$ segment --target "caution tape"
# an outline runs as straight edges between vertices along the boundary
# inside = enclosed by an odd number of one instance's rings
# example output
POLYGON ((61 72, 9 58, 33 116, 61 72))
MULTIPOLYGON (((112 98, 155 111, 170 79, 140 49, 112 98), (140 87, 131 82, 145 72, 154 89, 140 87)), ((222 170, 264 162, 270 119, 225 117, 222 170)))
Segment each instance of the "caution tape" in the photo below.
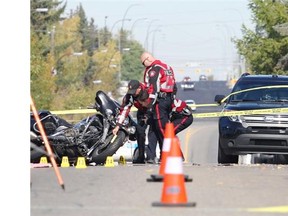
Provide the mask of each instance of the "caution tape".
MULTIPOLYGON (((271 109, 264 109, 237 111, 216 112, 206 113, 201 113, 193 114, 193 117, 198 118, 218 117, 227 116, 244 115, 263 114, 284 113, 288 113, 288 108, 275 108, 271 109)), ((224 103, 227 99, 233 95, 245 92, 259 90, 259 89, 288 88, 288 85, 274 85, 270 86, 264 86, 246 89, 241 90, 233 92, 228 95, 222 99, 219 103, 215 104, 208 104, 194 105, 190 105, 190 107, 198 107, 203 106, 201 107, 208 106, 219 106, 224 103)))
POLYGON ((97 112, 95 109, 79 109, 75 110, 70 110, 54 111, 49 111, 53 114, 58 115, 75 114, 86 114, 93 113, 93 114, 97 112))
MULTIPOLYGON (((274 108, 272 109, 263 109, 251 110, 231 111, 212 112, 202 113, 193 113, 193 117, 196 118, 213 118, 225 116, 245 115, 264 114, 288 113, 288 108, 274 108)), ((79 110, 75 110, 55 111, 51 111, 51 113, 56 115, 75 114, 84 114, 95 113, 98 111, 91 109, 81 109, 79 110)), ((131 111, 135 111, 137 110, 134 106, 133 108, 132 106, 131 111)))
POLYGON ((251 88, 246 89, 237 91, 231 93, 221 100, 220 104, 221 102, 221 104, 225 102, 230 96, 244 92, 247 92, 261 89, 280 88, 288 88, 288 85, 272 85, 270 86, 263 86, 259 87, 251 88))
MULTIPOLYGON (((245 115, 262 114, 284 113, 288 113, 288 108, 274 108, 272 109, 265 109, 234 111, 228 111, 201 113, 193 113, 193 117, 196 118, 220 117, 225 116, 245 115)), ((188 105, 191 107, 208 107, 219 106, 225 102, 230 96, 244 92, 257 90, 261 89, 280 88, 288 88, 288 85, 275 85, 273 86, 264 86, 246 89, 233 92, 228 95, 222 99, 220 103, 208 104, 198 104, 188 105)), ((79 109, 77 110, 69 110, 55 111, 51 111, 51 113, 56 115, 75 114, 84 114, 97 113, 97 111, 93 109, 79 109)), ((133 106, 130 111, 137 111, 137 108, 133 106)))
POLYGON ((204 113, 193 113, 193 117, 196 118, 201 118, 216 117, 231 116, 242 115, 246 115, 263 114, 270 114, 287 113, 288 115, 288 108, 274 108, 272 109, 263 109, 251 110, 233 111, 227 111, 204 113))

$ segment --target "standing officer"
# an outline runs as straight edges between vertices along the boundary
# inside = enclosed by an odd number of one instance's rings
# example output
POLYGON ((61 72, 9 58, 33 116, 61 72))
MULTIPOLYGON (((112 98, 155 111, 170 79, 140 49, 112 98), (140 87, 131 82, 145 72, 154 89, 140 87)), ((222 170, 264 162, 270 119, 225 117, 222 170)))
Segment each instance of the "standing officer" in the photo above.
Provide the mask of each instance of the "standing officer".
MULTIPOLYGON (((145 86, 148 90, 149 96, 147 107, 152 109, 152 113, 154 121, 153 122, 156 132, 157 139, 159 143, 160 151, 162 151, 162 147, 164 138, 165 127, 169 120, 169 115, 172 110, 172 104, 176 94, 177 89, 173 69, 168 65, 159 60, 155 59, 149 52, 145 52, 141 56, 141 60, 142 64, 146 67, 144 73, 144 82, 145 86)), ((161 153, 160 156, 161 159, 161 153)))

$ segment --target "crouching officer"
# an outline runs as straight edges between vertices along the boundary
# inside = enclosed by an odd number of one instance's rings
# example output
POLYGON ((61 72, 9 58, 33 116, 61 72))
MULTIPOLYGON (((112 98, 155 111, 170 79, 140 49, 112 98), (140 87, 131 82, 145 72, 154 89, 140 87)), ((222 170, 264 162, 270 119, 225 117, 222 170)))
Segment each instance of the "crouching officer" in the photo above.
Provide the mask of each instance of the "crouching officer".
MULTIPOLYGON (((169 116, 169 122, 173 123, 174 127, 174 134, 176 135, 188 127, 193 123, 193 116, 191 107, 188 106, 185 101, 175 98, 173 101, 171 109, 172 109, 172 111, 169 116)), ((150 159, 152 159, 150 163, 155 163, 156 151, 157 144, 157 140, 154 133, 149 133, 148 138, 149 142, 148 147, 149 151, 150 159)), ((146 106, 148 102, 144 101, 140 101, 142 100, 138 101, 144 106, 146 106)), ((182 155, 184 161, 184 157, 182 153, 182 155)), ((160 151, 161 153, 161 148, 160 151)))
POLYGON ((172 111, 170 114, 170 120, 173 124, 174 126, 174 130, 176 136, 177 134, 185 129, 193 123, 193 116, 191 107, 188 106, 185 101, 183 101, 179 99, 174 99, 172 106, 172 111))
POLYGON ((117 134, 119 129, 119 125, 123 124, 124 121, 130 112, 130 110, 133 105, 138 109, 137 114, 136 137, 138 145, 139 150, 139 154, 138 158, 132 161, 135 164, 144 164, 145 162, 145 132, 147 124, 147 108, 142 106, 139 102, 139 100, 145 100, 149 97, 148 93, 145 89, 145 88, 144 84, 136 80, 131 80, 128 84, 128 90, 126 94, 123 98, 122 103, 120 109, 120 114, 118 115, 117 124, 116 126, 113 130, 113 134, 115 135, 117 134))

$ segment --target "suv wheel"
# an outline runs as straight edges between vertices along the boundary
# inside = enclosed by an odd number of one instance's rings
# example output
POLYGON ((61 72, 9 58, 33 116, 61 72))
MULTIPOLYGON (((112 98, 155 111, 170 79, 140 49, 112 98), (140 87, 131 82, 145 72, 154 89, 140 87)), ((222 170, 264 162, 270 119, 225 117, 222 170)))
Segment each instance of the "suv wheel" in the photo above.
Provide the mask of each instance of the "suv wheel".
POLYGON ((223 150, 221 146, 220 140, 219 138, 218 145, 218 163, 221 164, 225 164, 238 163, 238 155, 226 155, 223 150))
POLYGON ((276 164, 288 164, 288 155, 285 155, 281 154, 279 155, 275 155, 275 160, 276 164))

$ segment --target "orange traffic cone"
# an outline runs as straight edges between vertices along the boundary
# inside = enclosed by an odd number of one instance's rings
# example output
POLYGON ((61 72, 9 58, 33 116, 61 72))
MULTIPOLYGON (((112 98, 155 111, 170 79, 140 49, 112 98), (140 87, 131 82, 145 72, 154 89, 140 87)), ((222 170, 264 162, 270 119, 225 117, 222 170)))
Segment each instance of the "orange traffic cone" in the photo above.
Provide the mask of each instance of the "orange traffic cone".
MULTIPOLYGON (((158 175, 152 174, 150 179, 147 179, 147 182, 162 182, 164 176, 166 164, 166 160, 169 154, 171 146, 172 141, 175 137, 174 127, 173 123, 169 122, 168 122, 165 127, 165 132, 163 144, 162 149, 161 158, 161 162, 160 166, 159 173, 158 175)), ((190 182, 193 180, 186 175, 185 174, 184 178, 186 182, 190 182)), ((179 146, 179 147, 181 154, 181 159, 182 157, 182 152, 180 148, 180 145, 177 143, 179 146)))
POLYGON ((188 207, 192 207, 196 206, 196 202, 187 202, 187 198, 185 185, 185 181, 183 171, 183 163, 181 150, 179 146, 178 140, 177 138, 173 138, 171 146, 170 152, 167 158, 167 163, 165 168, 164 181, 162 192, 161 202, 156 202, 152 203, 152 206, 173 206, 188 207))
POLYGON ((166 161, 168 154, 169 154, 172 141, 172 140, 175 136, 173 123, 168 122, 165 127, 165 131, 164 138, 161 155, 161 162, 160 166, 159 173, 158 175, 151 175, 151 179, 147 179, 148 182, 159 182, 163 181, 164 171, 165 171, 166 161))

